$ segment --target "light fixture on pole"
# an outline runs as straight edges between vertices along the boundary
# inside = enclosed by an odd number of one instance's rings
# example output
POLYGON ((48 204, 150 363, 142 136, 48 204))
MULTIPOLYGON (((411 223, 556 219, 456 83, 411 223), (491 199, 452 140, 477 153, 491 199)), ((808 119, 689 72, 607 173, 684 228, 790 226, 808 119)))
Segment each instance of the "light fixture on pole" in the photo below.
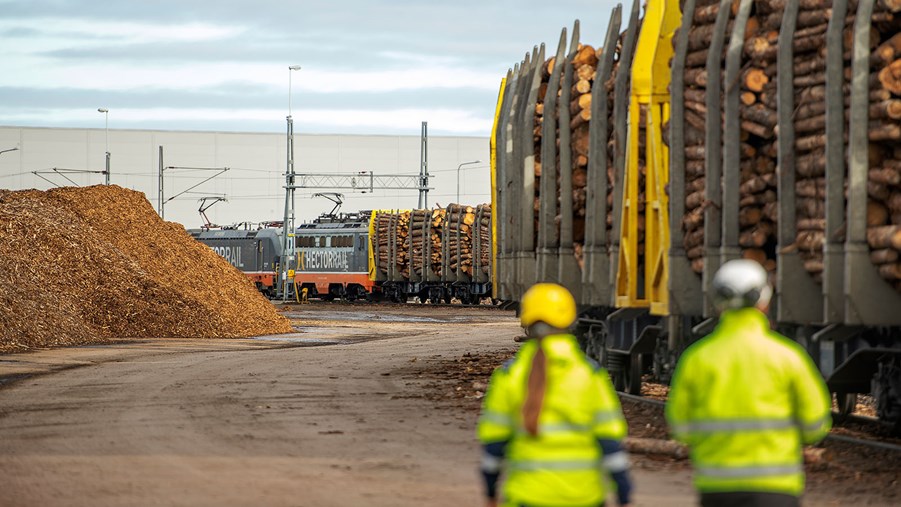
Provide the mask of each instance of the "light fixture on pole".
POLYGON ((0 150, 0 154, 1 154, 14 151, 18 151, 19 149, 18 147, 14 147, 14 148, 4 150, 0 150))
POLYGON ((300 65, 294 65, 288 67, 289 71, 288 104, 288 113, 289 119, 292 115, 291 100, 292 87, 291 85, 292 71, 302 70, 300 65))
POLYGON ((110 184, 110 154, 109 147, 108 124, 108 114, 109 110, 106 108, 98 108, 97 111, 104 114, 105 118, 105 172, 104 170, 105 178, 105 184, 108 185, 110 184))
POLYGON ((294 223, 295 213, 294 190, 295 181, 294 164, 293 121, 291 107, 292 72, 301 69, 301 65, 293 65, 288 67, 289 73, 288 100, 287 133, 287 151, 286 188, 285 213, 283 227, 283 245, 281 275, 283 302, 287 301, 289 289, 289 267, 294 255, 294 223))
POLYGON ((460 173, 462 166, 481 163, 480 159, 475 161, 465 162, 458 165, 457 172, 457 194, 456 201, 459 205, 460 201, 460 173))

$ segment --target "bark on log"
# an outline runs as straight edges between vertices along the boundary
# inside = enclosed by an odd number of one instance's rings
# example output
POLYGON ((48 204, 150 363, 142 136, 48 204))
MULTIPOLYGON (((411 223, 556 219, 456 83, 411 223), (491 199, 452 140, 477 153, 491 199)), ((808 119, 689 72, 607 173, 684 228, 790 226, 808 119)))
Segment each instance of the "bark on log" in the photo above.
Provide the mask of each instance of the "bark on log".
POLYGON ((901 95, 901 59, 897 59, 878 72, 878 78, 883 88, 896 95, 901 95))
POLYGON ((901 0, 879 0, 879 5, 890 11, 895 13, 901 11, 901 0))
POLYGON ((796 238, 796 245, 800 251, 804 251, 809 252, 814 251, 818 252, 822 251, 825 241, 825 234, 820 231, 800 231, 796 238))
POLYGON ((677 459, 686 459, 688 456, 688 448, 680 443, 670 440, 664 440, 634 437, 626 437, 624 440, 625 447, 629 452, 639 454, 654 454, 665 455, 677 459))
POLYGON ((901 280, 901 263, 896 263, 892 264, 885 264, 878 266, 878 270, 879 274, 883 279, 893 281, 897 280, 901 280))
POLYGON ((778 116, 777 112, 768 108, 762 104, 754 104, 753 106, 741 108, 741 117, 759 125, 771 128, 775 127, 778 122, 778 116))
POLYGON ((871 53, 871 64, 878 68, 888 65, 901 56, 901 32, 897 33, 881 44, 871 53))
POLYGON ((869 227, 886 225, 890 216, 889 209, 883 203, 872 200, 868 200, 866 218, 869 227))
POLYGON ((897 124, 884 124, 880 123, 874 124, 871 122, 869 129, 868 136, 869 140, 874 141, 894 141, 901 140, 901 125, 897 124))
POLYGON ((798 2, 800 10, 819 10, 831 7, 831 0, 767 0, 765 2, 772 11, 783 11, 789 2, 798 2))
POLYGON ((868 176, 869 181, 886 185, 901 185, 901 173, 896 169, 890 168, 881 169, 878 168, 874 169, 869 169, 868 176))
POLYGON ((871 261, 875 264, 888 264, 897 262, 901 256, 898 250, 890 249, 879 249, 871 251, 870 255, 871 261))
POLYGON ((869 245, 874 249, 893 248, 896 250, 901 250, 901 225, 890 225, 886 226, 872 227, 867 229, 867 240, 869 245))
POLYGON ((694 85, 705 89, 707 85, 707 72, 705 68, 686 68, 684 75, 685 84, 694 85))
POLYGON ((739 245, 743 247, 760 248, 766 244, 769 237, 773 235, 773 226, 768 222, 762 222, 752 229, 742 232, 739 237, 739 245))
POLYGON ((799 231, 804 230, 825 231, 825 218, 802 218, 797 220, 797 228, 799 231))
POLYGON ((766 252, 761 249, 751 248, 747 248, 742 251, 742 258, 746 259, 753 260, 761 264, 765 263, 767 259, 766 252))
POLYGON ((895 99, 893 100, 888 100, 876 103, 871 103, 869 110, 869 119, 893 119, 897 120, 901 119, 901 100, 895 99))
POLYGON ((797 175, 804 177, 817 177, 825 175, 826 158, 824 150, 817 150, 797 157, 795 168, 797 175))
POLYGON ((711 24, 715 22, 719 11, 719 3, 712 3, 714 4, 696 8, 693 15, 693 24, 696 25, 711 24))

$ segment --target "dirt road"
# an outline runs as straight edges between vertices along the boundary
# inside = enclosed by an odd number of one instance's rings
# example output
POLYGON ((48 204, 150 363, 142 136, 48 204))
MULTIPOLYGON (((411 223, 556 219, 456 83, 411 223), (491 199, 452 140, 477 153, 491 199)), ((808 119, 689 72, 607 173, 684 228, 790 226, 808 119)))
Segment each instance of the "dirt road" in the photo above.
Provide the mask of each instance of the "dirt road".
MULTIPOLYGON (((303 506, 466 506, 482 504, 477 472, 479 449, 474 437, 475 412, 460 409, 460 395, 441 373, 466 354, 496 356, 512 353, 519 330, 512 315, 495 309, 433 308, 412 306, 369 306, 313 305, 293 308, 288 314, 303 330, 293 335, 252 340, 154 340, 0 356, 0 506, 242 505, 303 506)), ((694 500, 686 467, 667 467, 639 457, 635 472, 638 493, 634 505, 690 506, 694 500)))

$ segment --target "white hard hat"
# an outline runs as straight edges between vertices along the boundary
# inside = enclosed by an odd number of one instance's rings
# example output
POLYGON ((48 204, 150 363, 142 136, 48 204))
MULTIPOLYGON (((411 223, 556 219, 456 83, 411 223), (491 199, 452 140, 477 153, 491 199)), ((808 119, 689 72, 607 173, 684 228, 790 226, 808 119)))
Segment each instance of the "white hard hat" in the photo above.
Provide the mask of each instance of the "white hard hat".
POLYGON ((715 274, 712 284, 715 294, 716 304, 721 310, 751 307, 768 304, 773 291, 768 282, 768 276, 766 271, 757 261, 746 259, 740 259, 725 262, 715 274))

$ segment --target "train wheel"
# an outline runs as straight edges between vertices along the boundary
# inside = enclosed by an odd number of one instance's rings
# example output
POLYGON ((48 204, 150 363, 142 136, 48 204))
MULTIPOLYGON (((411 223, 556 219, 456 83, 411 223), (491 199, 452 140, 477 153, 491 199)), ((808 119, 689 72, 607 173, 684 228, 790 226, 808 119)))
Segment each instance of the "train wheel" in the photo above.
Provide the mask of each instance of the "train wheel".
POLYGON ((858 394, 856 393, 836 392, 835 394, 838 411, 838 416, 840 420, 848 416, 853 413, 856 407, 858 399, 858 394))
POLYGON ((624 391, 626 387, 626 383, 627 376, 626 371, 626 356, 618 353, 606 353, 606 366, 611 377, 614 387, 618 391, 624 391))
POLYGON ((628 366, 625 370, 624 373, 626 377, 626 390, 627 394, 640 395, 641 393, 642 375, 643 371, 642 356, 641 354, 631 354, 628 366))
POLYGON ((585 355, 594 360, 604 368, 606 362, 605 353, 606 330, 602 326, 590 325, 582 337, 582 343, 585 355))

